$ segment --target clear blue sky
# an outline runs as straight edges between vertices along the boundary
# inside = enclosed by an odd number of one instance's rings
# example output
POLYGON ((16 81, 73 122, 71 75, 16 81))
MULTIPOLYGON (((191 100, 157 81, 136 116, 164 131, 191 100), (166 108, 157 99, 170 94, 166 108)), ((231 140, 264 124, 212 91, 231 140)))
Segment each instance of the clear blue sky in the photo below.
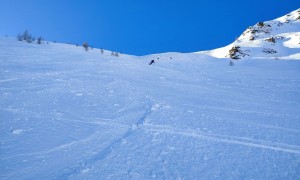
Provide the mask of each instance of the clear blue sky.
POLYGON ((260 21, 270 20, 286 14, 300 7, 300 0, 182 0, 0 0, 0 35, 16 36, 20 32, 27 30, 36 36, 40 35, 50 41, 55 40, 58 42, 81 44, 86 41, 95 47, 113 50, 129 54, 140 55, 164 52, 192 52, 212 49, 224 46, 230 43, 248 27, 260 21))

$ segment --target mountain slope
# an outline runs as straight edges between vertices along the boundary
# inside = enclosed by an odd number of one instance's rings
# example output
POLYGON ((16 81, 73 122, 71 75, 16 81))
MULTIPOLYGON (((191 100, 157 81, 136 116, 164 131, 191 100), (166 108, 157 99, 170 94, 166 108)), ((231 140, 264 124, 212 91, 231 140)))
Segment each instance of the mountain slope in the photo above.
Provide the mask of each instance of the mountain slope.
POLYGON ((118 57, 111 56, 111 52, 105 51, 103 55, 99 49, 85 51, 83 47, 54 43, 38 45, 18 41, 14 39, 4 38, 0 40, 0 179, 182 179, 298 179, 300 169, 300 61, 252 60, 234 61, 234 66, 228 66, 228 62, 206 54, 192 53, 185 54, 175 53, 165 53, 139 57, 122 54, 118 57), (148 66, 151 59, 155 60, 155 64, 148 66))
POLYGON ((200 52, 198 53, 210 55, 219 58, 229 58, 230 56, 229 50, 235 47, 239 47, 237 52, 232 56, 236 56, 239 60, 239 58, 245 58, 258 59, 262 58, 266 59, 300 59, 300 8, 284 16, 271 21, 261 22, 245 30, 241 36, 237 40, 231 44, 225 47, 209 51, 200 52))

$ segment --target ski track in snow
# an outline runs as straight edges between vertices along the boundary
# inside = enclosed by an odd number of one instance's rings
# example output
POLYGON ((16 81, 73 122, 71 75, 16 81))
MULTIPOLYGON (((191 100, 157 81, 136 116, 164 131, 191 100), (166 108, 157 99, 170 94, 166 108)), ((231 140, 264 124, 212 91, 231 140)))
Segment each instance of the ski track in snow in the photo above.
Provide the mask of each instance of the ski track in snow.
POLYGON ((189 130, 184 130, 167 126, 159 125, 148 124, 144 124, 144 125, 143 129, 147 131, 154 132, 158 132, 170 134, 174 134, 178 135, 191 137, 206 140, 225 143, 240 145, 247 146, 253 148, 259 148, 272 150, 296 154, 300 155, 300 146, 276 143, 265 141, 246 138, 240 137, 225 136, 223 135, 213 134, 203 133, 195 131, 189 130))
MULTIPOLYGON (((147 117, 151 112, 151 108, 152 107, 148 106, 145 111, 142 117, 138 119, 135 123, 130 126, 128 126, 121 124, 105 122, 104 121, 90 122, 91 123, 96 124, 100 124, 116 126, 120 127, 127 128, 126 132, 120 137, 117 138, 99 152, 88 159, 78 163, 76 163, 81 165, 79 166, 73 167, 69 167, 60 171, 55 173, 54 177, 60 179, 65 179, 76 174, 78 174, 85 171, 85 170, 90 168, 94 163, 100 161, 110 154, 112 150, 121 144, 121 142, 131 135, 143 125, 147 117)), ((85 123, 87 123, 83 121, 79 121, 85 123)))
MULTIPOLYGON (((300 97, 300 63, 296 61, 267 60, 273 57, 266 55, 264 59, 258 60, 262 54, 254 48, 252 54, 259 53, 259 57, 234 62, 234 66, 230 67, 227 60, 214 58, 205 54, 223 56, 231 46, 208 52, 198 53, 168 53, 137 57, 123 54, 113 58, 107 50, 103 55, 97 48, 86 52, 80 47, 62 44, 30 44, 10 39, 0 39, 0 179, 152 179, 200 179, 199 175, 206 174, 202 179, 299 179, 300 141, 300 97), (149 67, 148 63, 152 58, 157 62, 149 67)), ((276 46, 276 50, 284 49, 283 59, 291 55, 298 59, 299 44, 293 44, 298 34, 278 33, 291 38, 281 42, 281 46, 276 46), (288 52, 288 47, 294 47, 288 52)), ((254 42, 270 45, 264 40, 265 34, 258 34, 262 38, 254 42)), ((244 41, 249 39, 248 35, 239 39, 240 46, 247 45, 244 41)))
MULTIPOLYGON (((154 104, 150 106, 146 107, 144 115, 134 124, 130 126, 122 124, 114 123, 109 122, 111 121, 105 121, 101 120, 96 122, 77 121, 77 122, 107 125, 115 127, 121 127, 127 129, 125 133, 121 137, 117 138, 98 153, 94 155, 90 158, 81 162, 78 162, 79 166, 68 168, 55 173, 54 177, 60 179, 64 179, 69 178, 77 174, 84 173, 90 169, 96 162, 100 161, 105 158, 127 138, 133 134, 138 131, 143 131, 151 133, 165 133, 171 135, 173 134, 198 139, 201 141, 207 141, 223 143, 235 145, 245 146, 251 148, 265 149, 273 151, 295 154, 300 156, 300 146, 278 143, 267 141, 253 139, 242 137, 229 136, 210 133, 205 133, 193 130, 186 130, 164 125, 157 125, 145 123, 147 117, 151 114, 151 110, 155 110, 156 108, 154 104)), ((70 145, 64 145, 59 147, 52 150, 59 150, 70 145)), ((92 139, 90 136, 88 139, 92 139)), ((73 143, 69 144, 72 145, 73 143)))

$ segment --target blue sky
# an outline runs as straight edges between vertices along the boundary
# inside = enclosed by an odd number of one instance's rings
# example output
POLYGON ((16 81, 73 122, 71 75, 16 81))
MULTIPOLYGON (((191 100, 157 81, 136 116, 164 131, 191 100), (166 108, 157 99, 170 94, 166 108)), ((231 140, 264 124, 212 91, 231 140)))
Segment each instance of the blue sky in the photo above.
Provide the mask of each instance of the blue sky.
POLYGON ((68 43, 81 44, 86 41, 95 47, 107 49, 124 53, 137 55, 141 55, 164 52, 192 52, 212 49, 228 45, 248 27, 260 21, 270 20, 286 14, 300 7, 298 0, 262 0, 258 1, 254 0, 211 0, 207 1, 201 0, 0 0, 0 36, 6 35, 15 36, 26 29, 34 35, 43 37, 47 40, 68 43))

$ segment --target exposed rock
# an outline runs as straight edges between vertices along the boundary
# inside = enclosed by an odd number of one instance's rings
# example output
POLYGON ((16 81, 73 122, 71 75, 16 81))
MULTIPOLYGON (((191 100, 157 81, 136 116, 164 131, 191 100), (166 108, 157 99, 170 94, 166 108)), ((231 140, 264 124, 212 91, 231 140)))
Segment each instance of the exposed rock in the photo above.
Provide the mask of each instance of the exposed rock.
POLYGON ((258 32, 259 31, 254 29, 250 31, 252 33, 250 34, 254 34, 258 32))
POLYGON ((264 22, 260 22, 256 24, 258 25, 256 26, 262 27, 260 28, 264 27, 265 23, 264 25, 264 22))
POLYGON ((275 43, 276 41, 274 37, 270 37, 272 38, 268 38, 264 41, 275 43))
MULTIPOLYGON (((240 48, 240 46, 234 46, 229 50, 229 54, 228 54, 231 59, 235 59, 236 60, 241 59, 241 57, 250 56, 246 53, 246 50, 244 53, 240 48)), ((251 52, 249 51, 247 51, 247 52, 251 52)))
POLYGON ((265 48, 261 51, 267 54, 273 54, 277 53, 277 51, 273 49, 267 48, 265 48))

